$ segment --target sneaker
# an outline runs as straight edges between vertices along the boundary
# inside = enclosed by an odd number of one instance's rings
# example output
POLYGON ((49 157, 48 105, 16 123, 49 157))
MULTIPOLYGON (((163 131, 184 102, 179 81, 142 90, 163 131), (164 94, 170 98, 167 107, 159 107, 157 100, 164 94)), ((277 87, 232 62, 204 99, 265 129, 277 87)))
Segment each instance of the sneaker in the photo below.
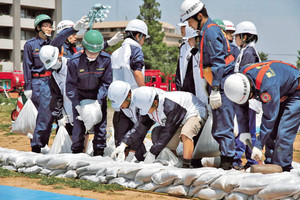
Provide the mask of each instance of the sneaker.
POLYGON ((32 152, 39 153, 41 153, 41 147, 39 146, 33 146, 32 148, 32 152))
POLYGON ((102 156, 103 158, 104 153, 104 149, 95 149, 93 155, 94 156, 102 156))
POLYGON ((233 157, 223 156, 221 156, 221 161, 220 168, 225 169, 223 170, 228 170, 232 169, 233 165, 232 167, 233 161, 233 157))

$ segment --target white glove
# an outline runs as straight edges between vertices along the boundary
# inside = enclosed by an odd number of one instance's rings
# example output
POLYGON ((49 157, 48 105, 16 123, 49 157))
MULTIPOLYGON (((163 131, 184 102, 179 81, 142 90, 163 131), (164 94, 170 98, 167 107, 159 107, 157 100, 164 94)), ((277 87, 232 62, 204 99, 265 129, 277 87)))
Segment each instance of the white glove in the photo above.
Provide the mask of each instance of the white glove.
POLYGON ((24 92, 24 96, 25 95, 27 99, 31 99, 32 95, 32 90, 25 90, 24 92))
POLYGON ((253 159, 257 161, 260 161, 262 157, 262 151, 256 147, 253 147, 251 157, 251 159, 253 159))
POLYGON ((82 109, 80 105, 77 105, 75 108, 77 111, 79 115, 78 117, 77 115, 77 119, 82 121, 82 116, 81 118, 82 114, 82 109))
POLYGON ((111 39, 107 41, 107 43, 109 46, 113 46, 117 44, 119 42, 124 39, 124 36, 123 35, 120 31, 116 33, 111 39))
POLYGON ((59 128, 60 126, 64 126, 65 128, 66 124, 66 119, 65 115, 62 119, 58 120, 58 124, 59 128))
POLYGON ((121 162, 125 160, 125 152, 124 152, 127 145, 123 142, 112 152, 111 157, 112 158, 114 158, 112 159, 116 158, 116 161, 121 161, 121 162))
POLYGON ((222 105, 221 96, 219 91, 211 91, 210 98, 209 96, 210 100, 210 104, 212 108, 212 109, 216 109, 220 107, 222 105))
POLYGON ((74 28, 75 31, 79 31, 80 29, 84 29, 88 28, 89 24, 89 21, 87 20, 87 16, 83 16, 80 20, 77 21, 73 28, 74 28))
POLYGON ((128 155, 125 160, 125 161, 130 162, 132 162, 133 158, 134 160, 135 153, 131 151, 129 151, 128 155))
POLYGON ((149 164, 154 163, 155 159, 155 155, 154 154, 153 155, 150 151, 146 153, 144 162, 145 164, 149 164))

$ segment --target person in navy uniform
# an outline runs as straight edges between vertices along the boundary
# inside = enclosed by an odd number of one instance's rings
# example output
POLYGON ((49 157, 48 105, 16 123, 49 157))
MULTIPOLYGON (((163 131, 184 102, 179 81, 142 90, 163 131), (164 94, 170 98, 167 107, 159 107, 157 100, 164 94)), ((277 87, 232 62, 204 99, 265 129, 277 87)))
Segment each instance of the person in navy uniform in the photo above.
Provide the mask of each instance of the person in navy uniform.
POLYGON ((109 54, 103 52, 104 43, 102 34, 96 30, 88 30, 83 37, 82 43, 84 50, 75 54, 68 61, 68 70, 66 84, 66 89, 67 95, 72 102, 74 126, 72 134, 72 144, 71 149, 73 153, 81 153, 84 149, 84 141, 86 130, 83 121, 79 120, 77 116, 80 116, 81 110, 80 101, 84 99, 92 99, 97 100, 101 106, 103 117, 101 121, 94 126, 94 135, 93 144, 94 156, 100 155, 103 156, 106 145, 106 133, 107 111, 107 100, 106 100, 108 88, 112 80, 112 75, 111 60, 109 54))
POLYGON ((54 46, 59 47, 63 44, 67 37, 82 28, 83 24, 83 20, 79 20, 74 27, 67 29, 63 31, 54 38, 54 40, 51 40, 51 36, 53 21, 49 16, 45 14, 41 14, 36 17, 34 23, 35 31, 37 32, 37 36, 27 41, 24 46, 23 65, 24 81, 25 79, 24 89, 25 89, 24 93, 27 99, 31 99, 38 111, 36 126, 31 143, 31 147, 33 152, 41 153, 41 148, 48 144, 50 134, 53 121, 51 105, 53 100, 51 92, 49 85, 51 81, 51 70, 47 70, 42 62, 39 57, 39 53, 42 46, 50 44, 54 46))
POLYGON ((241 133, 249 134, 249 130, 248 107, 241 105, 247 104, 249 99, 254 98, 262 103, 263 115, 259 135, 253 148, 251 158, 255 158, 261 160, 262 154, 261 150, 265 147, 265 163, 276 164, 282 167, 284 171, 290 171, 292 168, 293 152, 293 145, 300 123, 300 71, 293 65, 279 61, 273 60, 247 65, 241 68, 240 73, 233 74, 226 79, 224 86, 226 96, 232 101, 240 105, 244 108, 244 116, 243 125, 240 124, 241 133))
POLYGON ((223 89, 225 78, 233 73, 234 65, 234 57, 231 51, 230 44, 226 37, 222 32, 221 28, 209 17, 204 4, 199 0, 185 0, 181 5, 181 22, 187 21, 191 27, 199 32, 200 39, 199 50, 199 62, 201 78, 205 78, 209 84, 209 103, 212 109, 213 122, 212 129, 212 135, 218 143, 221 154, 221 159, 220 168, 227 170, 232 169, 233 158, 235 154, 234 143, 235 143, 235 139, 233 131, 234 123, 234 104, 225 95, 223 89))

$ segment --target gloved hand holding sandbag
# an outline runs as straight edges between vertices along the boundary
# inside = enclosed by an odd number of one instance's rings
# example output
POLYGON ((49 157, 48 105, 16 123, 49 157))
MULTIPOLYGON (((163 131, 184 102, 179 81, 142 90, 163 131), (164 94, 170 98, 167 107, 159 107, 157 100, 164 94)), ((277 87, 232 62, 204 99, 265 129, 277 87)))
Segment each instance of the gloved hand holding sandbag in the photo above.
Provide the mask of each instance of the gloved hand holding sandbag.
POLYGON ((101 106, 97 100, 85 99, 80 102, 81 112, 82 113, 79 113, 82 120, 83 121, 87 131, 91 130, 95 124, 99 123, 102 119, 102 113, 101 106))

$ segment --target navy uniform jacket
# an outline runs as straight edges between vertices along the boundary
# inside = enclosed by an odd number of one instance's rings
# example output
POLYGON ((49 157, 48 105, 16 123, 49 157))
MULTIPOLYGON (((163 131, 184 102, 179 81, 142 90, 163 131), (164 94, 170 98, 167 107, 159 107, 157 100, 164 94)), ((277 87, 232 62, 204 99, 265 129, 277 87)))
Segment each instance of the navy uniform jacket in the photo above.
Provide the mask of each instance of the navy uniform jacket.
POLYGON ((30 90, 32 89, 31 85, 32 81, 32 73, 45 73, 46 69, 43 64, 39 57, 39 52, 42 46, 47 45, 51 45, 60 48, 68 37, 70 35, 76 32, 73 28, 72 26, 71 28, 65 29, 60 32, 53 40, 49 39, 45 41, 38 36, 30 39, 26 42, 24 46, 23 57, 23 72, 24 76, 25 84, 24 86, 25 90, 30 90))
MULTIPOLYGON (((300 71, 286 64, 277 62, 270 65, 270 67, 267 71, 262 80, 261 87, 258 91, 256 84, 256 79, 257 75, 261 68, 262 67, 257 67, 252 69, 245 73, 249 77, 253 84, 256 89, 254 94, 254 98, 262 102, 262 106, 263 112, 262 121, 260 129, 260 139, 255 144, 255 146, 261 149, 265 145, 266 135, 270 134, 275 126, 276 120, 279 114, 280 101, 283 96, 288 96, 296 91, 299 84, 300 71)), ((243 72, 245 68, 252 64, 245 66, 241 68, 240 72, 243 72)), ((246 119, 244 127, 247 126, 248 121, 246 119)), ((250 132, 247 130, 243 130, 243 132, 250 132)))
POLYGON ((221 29, 217 26, 213 26, 209 28, 207 26, 212 23, 215 24, 209 17, 206 22, 202 28, 200 34, 200 42, 204 31, 205 31, 204 39, 203 44, 203 67, 211 67, 212 72, 213 74, 213 78, 212 85, 215 86, 221 86, 222 80, 222 78, 229 74, 233 73, 234 67, 234 62, 229 63, 226 67, 225 60, 225 59, 228 55, 227 48, 227 42, 225 37, 221 29))
POLYGON ((108 88, 112 80, 112 72, 110 55, 104 52, 101 52, 94 62, 88 62, 86 54, 82 52, 79 52, 72 57, 72 58, 68 60, 68 71, 66 83, 66 89, 67 95, 72 102, 74 107, 80 104, 81 99, 97 99, 101 106, 106 99, 108 88))

